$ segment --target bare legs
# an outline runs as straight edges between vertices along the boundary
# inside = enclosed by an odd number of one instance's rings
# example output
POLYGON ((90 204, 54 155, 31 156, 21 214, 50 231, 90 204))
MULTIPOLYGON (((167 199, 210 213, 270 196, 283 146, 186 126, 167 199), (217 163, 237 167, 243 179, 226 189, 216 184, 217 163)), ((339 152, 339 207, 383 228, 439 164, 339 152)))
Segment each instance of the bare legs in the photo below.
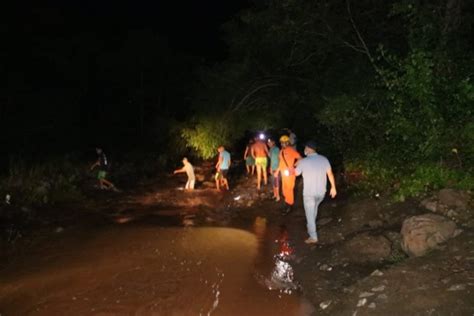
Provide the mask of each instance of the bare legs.
POLYGON ((108 189, 115 188, 114 184, 111 182, 105 179, 99 179, 99 187, 102 189, 108 189))
POLYGON ((257 170, 257 189, 260 190, 261 188, 261 183, 262 175, 263 173, 263 177, 264 185, 267 185, 268 180, 267 176, 267 172, 265 167, 261 165, 258 165, 256 166, 257 170))

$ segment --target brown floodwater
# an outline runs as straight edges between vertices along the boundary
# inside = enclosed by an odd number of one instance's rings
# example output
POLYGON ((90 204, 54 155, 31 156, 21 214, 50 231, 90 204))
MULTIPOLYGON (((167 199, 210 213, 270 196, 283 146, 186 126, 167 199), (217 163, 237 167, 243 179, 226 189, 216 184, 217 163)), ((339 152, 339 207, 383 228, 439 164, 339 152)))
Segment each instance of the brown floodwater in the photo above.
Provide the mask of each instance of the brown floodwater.
POLYGON ((313 308, 303 300, 292 282, 291 267, 284 259, 289 252, 280 227, 268 227, 266 219, 258 217, 247 228, 241 229, 229 227, 164 227, 121 221, 117 224, 58 234, 55 240, 34 249, 26 255, 14 261, 0 272, 0 315, 10 315, 309 315, 313 308))

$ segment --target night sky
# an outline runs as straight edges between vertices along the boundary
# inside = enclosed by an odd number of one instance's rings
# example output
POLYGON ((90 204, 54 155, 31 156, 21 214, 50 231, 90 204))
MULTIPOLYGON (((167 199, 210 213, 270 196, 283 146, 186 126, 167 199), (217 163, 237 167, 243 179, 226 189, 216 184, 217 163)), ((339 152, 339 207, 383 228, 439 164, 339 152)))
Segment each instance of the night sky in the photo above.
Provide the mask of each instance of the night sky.
POLYGON ((426 1, 352 1, 349 9, 345 1, 273 1, 265 0, 153 1, 28 0, 24 1, 3 1, 0 11, 0 72, 3 76, 0 91, 0 170, 7 170, 9 157, 34 158, 43 153, 59 156, 72 152, 93 152, 96 146, 122 153, 164 149, 177 154, 187 154, 204 149, 199 155, 209 157, 215 142, 239 145, 238 135, 270 127, 286 126, 293 128, 300 138, 321 134, 335 153, 365 157, 377 145, 384 146, 387 158, 405 146, 404 158, 399 160, 452 156, 451 149, 467 148, 464 155, 472 157, 472 64, 472 1, 453 1, 460 6, 450 9, 451 1, 432 2, 426 1))
POLYGON ((2 150, 9 153, 29 147, 45 147, 52 143, 64 145, 70 150, 76 148, 84 139, 89 138, 88 146, 95 142, 96 129, 101 129, 100 135, 111 134, 107 139, 115 138, 122 143, 125 136, 116 137, 118 129, 122 135, 135 134, 140 125, 154 126, 155 122, 140 122, 141 118, 133 113, 140 104, 146 104, 146 118, 156 117, 162 110, 167 112, 168 117, 180 117, 182 112, 186 112, 186 96, 181 89, 189 95, 193 81, 193 69, 203 64, 211 65, 226 58, 227 51, 221 26, 240 11, 251 6, 250 1, 241 0, 213 1, 89 1, 32 1, 12 3, 2 10, 1 34, 3 43, 1 53, 1 70, 6 78, 6 84, 1 89, 0 123, 2 131, 0 139, 7 146, 2 150), (141 72, 144 79, 148 100, 137 100, 141 72), (139 60, 143 54, 144 63, 140 70, 139 60), (155 45, 149 51, 146 45, 155 45), (61 140, 60 135, 69 135, 61 140))
POLYGON ((134 30, 150 30, 162 36, 167 38, 172 48, 192 54, 209 58, 222 58, 226 47, 221 40, 220 26, 239 11, 249 6, 249 2, 244 0, 210 1, 108 1, 52 1, 42 2, 34 1, 34 4, 17 3, 7 11, 5 33, 8 37, 9 49, 23 47, 41 38, 65 38, 86 33, 94 33, 100 39, 111 45, 129 31, 134 30))

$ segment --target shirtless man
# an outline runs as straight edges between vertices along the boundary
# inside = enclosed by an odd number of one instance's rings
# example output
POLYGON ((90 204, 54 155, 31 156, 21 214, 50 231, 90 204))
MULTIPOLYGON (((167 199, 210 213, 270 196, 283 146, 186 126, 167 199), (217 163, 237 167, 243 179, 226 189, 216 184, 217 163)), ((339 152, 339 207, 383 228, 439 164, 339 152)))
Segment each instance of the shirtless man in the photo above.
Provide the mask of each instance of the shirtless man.
POLYGON ((181 173, 186 173, 188 178, 187 182, 185 186, 185 190, 194 190, 195 182, 195 178, 194 169, 192 165, 185 156, 182 160, 183 164, 183 167, 174 171, 174 174, 181 173))
POLYGON ((251 152, 252 157, 255 159, 255 163, 257 171, 257 190, 261 190, 261 179, 263 174, 264 185, 267 185, 267 166, 268 148, 264 141, 257 137, 255 137, 255 143, 252 145, 251 152))

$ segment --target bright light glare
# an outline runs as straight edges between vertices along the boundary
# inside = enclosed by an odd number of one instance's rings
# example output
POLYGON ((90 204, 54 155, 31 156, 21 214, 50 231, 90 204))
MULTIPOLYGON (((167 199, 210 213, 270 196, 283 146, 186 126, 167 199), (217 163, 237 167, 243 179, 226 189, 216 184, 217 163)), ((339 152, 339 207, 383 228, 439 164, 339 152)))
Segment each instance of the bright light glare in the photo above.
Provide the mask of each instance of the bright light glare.
POLYGON ((289 176, 290 174, 289 170, 284 170, 284 174, 285 176, 289 176))
POLYGON ((265 135, 262 133, 260 133, 259 137, 261 140, 265 139, 265 135))

